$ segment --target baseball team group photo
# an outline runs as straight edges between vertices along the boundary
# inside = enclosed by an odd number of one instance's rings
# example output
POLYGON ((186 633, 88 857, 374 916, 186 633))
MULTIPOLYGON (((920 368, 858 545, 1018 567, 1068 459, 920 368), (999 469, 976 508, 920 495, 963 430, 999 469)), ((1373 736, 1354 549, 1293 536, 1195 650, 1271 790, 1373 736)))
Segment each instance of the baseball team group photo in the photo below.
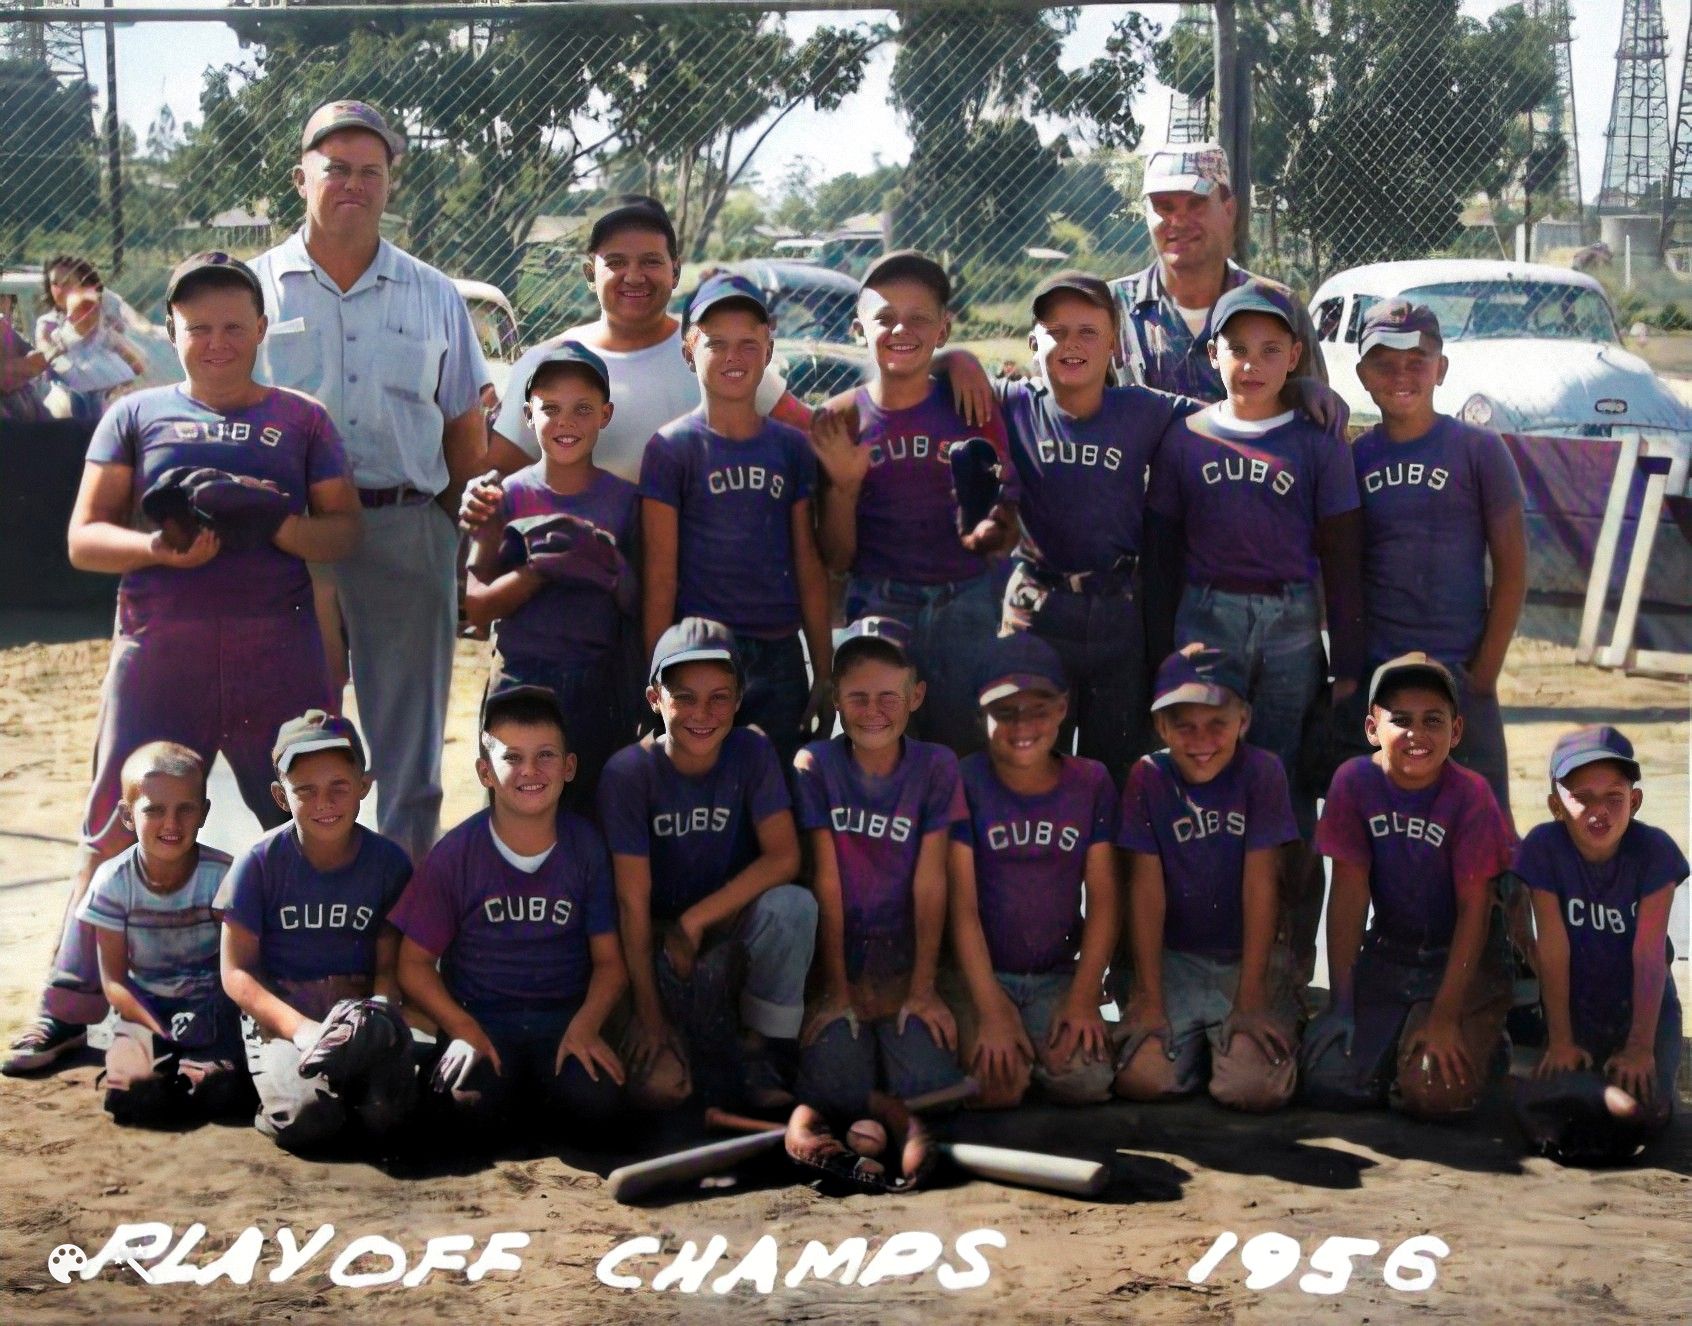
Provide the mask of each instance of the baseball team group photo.
MULTIPOLYGON (((120 149, 119 36, 89 214, 1 220, 0 423, 9 561, 32 568, 0 602, 1 1280, 10 1321, 617 1320, 1386 1320, 1684 1320, 1692 1164, 1685 1026, 1692 649, 1692 351, 1680 365, 1677 136, 1640 199, 1612 199, 1610 154, 1629 150, 1613 109, 1598 203, 1582 197, 1569 31, 1615 23, 1584 4, 1358 6, 1223 1, 1212 6, 946 7, 776 17, 750 5, 621 6, 485 29, 452 11, 378 25, 260 7, 234 27, 255 62, 206 68, 196 124, 120 149), (1452 65, 1518 52, 1484 169, 1435 187, 1393 157, 1471 151, 1468 76, 1442 122, 1394 61, 1439 39, 1452 65), (1304 191, 1323 152, 1332 184, 1371 160, 1381 231, 1332 230, 1304 191), (381 79, 382 49, 471 88, 497 54, 508 85, 471 112, 381 79), (1295 134, 1270 52, 1308 38, 1331 68, 1295 134), (750 99, 717 122, 679 47, 716 25, 719 71, 750 99), (523 165, 518 127, 553 84, 566 104, 523 165), (499 214, 508 266, 463 258, 478 218, 499 214), (909 164, 859 163, 893 106, 909 164), (1378 108, 1365 152, 1341 137, 1346 105, 1378 108), (232 160, 269 172, 232 212, 232 160), (728 63, 772 42, 770 85, 728 63)), ((0 104, 44 109, 69 76, 34 79, 21 36, 1 59, 0 104)), ((1627 3, 1628 35, 1673 4, 1627 3)))

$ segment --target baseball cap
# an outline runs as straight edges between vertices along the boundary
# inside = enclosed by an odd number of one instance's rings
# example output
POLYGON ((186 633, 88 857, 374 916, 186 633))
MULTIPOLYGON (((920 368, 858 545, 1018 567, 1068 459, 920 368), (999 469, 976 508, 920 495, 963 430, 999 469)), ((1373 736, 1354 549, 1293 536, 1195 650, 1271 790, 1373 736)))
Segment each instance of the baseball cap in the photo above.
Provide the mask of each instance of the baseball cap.
POLYGON ((188 257, 174 267, 169 275, 165 289, 164 302, 168 308, 175 300, 183 284, 199 273, 211 271, 227 271, 238 277, 251 289, 262 307, 264 298, 262 287, 257 276, 245 263, 222 251, 206 251, 188 257))
POLYGON ((585 369, 596 379, 608 398, 611 392, 607 365, 593 350, 574 340, 565 340, 549 351, 536 363, 524 385, 523 395, 525 399, 531 394, 535 380, 545 368, 554 365, 572 365, 585 369))
POLYGON ((1550 773, 1553 781, 1559 782, 1578 769, 1589 764, 1608 761, 1620 764, 1631 782, 1640 782, 1641 772, 1631 741, 1611 725, 1582 727, 1566 734, 1555 743, 1550 759, 1550 773))
POLYGON ((1088 273, 1075 270, 1067 270, 1056 273, 1042 281, 1033 293, 1031 304, 1032 313, 1037 320, 1041 316, 1041 305, 1052 296, 1061 292, 1074 294, 1110 314, 1114 322, 1117 314, 1115 301, 1105 280, 1088 273))
POLYGON ((1382 663, 1373 673, 1368 692, 1368 706, 1374 707, 1378 697, 1389 681, 1420 683, 1445 694, 1450 699, 1454 712, 1459 706, 1458 689, 1453 675, 1446 666, 1424 652, 1412 651, 1382 663))
MULTIPOLYGON (((520 684, 505 687, 488 694, 482 706, 481 728, 484 732, 506 717, 512 708, 536 707, 545 708, 548 718, 568 737, 569 730, 561 704, 555 691, 546 685, 520 684)), ((526 720, 535 716, 531 713, 522 717, 526 720)))
POLYGON ((308 119, 302 133, 301 152, 313 149, 324 137, 345 129, 359 129, 375 134, 386 146, 391 160, 403 154, 406 148, 405 138, 393 132, 382 115, 367 103, 354 100, 336 100, 320 106, 308 119))
POLYGON ((1364 357, 1376 346, 1399 349, 1412 349, 1418 346, 1423 335, 1431 335, 1437 344, 1443 345, 1443 336, 1437 316, 1425 305, 1413 305, 1406 299, 1382 300, 1371 307, 1365 317, 1359 338, 1359 354, 1364 357))
POLYGON ((914 249, 904 249, 885 254, 870 265, 860 283, 860 293, 883 282, 901 279, 914 280, 930 289, 942 305, 950 305, 953 293, 951 279, 940 263, 914 249))
POLYGON ((1066 695, 1068 684, 1059 655, 1046 640, 1029 632, 1019 631, 1009 636, 995 638, 990 642, 977 700, 983 708, 1022 691, 1036 691, 1052 695, 1066 695))
POLYGON ((1190 192, 1202 196, 1209 196, 1221 189, 1231 188, 1231 170, 1226 150, 1216 141, 1165 145, 1152 150, 1146 155, 1141 193, 1142 198, 1158 193, 1190 192))
POLYGON ((587 251, 594 254, 617 230, 629 228, 657 230, 666 237, 671 255, 677 254, 678 243, 674 226, 664 205, 657 199, 648 195, 622 194, 608 199, 594 215, 590 227, 587 251))
POLYGON ((307 754, 326 750, 343 749, 348 751, 361 769, 366 768, 366 755, 359 735, 351 720, 319 709, 313 709, 281 725, 272 752, 272 761, 278 775, 285 773, 296 758, 307 754))
POLYGON ((1256 278, 1251 278, 1223 293, 1212 309, 1210 323, 1212 338, 1219 336, 1228 321, 1237 314, 1253 312, 1266 314, 1280 320, 1296 338, 1297 332, 1292 316, 1278 290, 1267 283, 1256 278))
POLYGON ((1151 711, 1155 712, 1181 704, 1224 705, 1231 699, 1245 697, 1245 682, 1231 656, 1218 648, 1189 648, 1170 654, 1159 667, 1155 678, 1151 711))
POLYGON ((687 309, 687 321, 689 326, 695 325, 712 311, 725 304, 748 305, 766 325, 771 321, 763 292, 746 277, 737 273, 723 272, 710 277, 701 284, 690 300, 687 309))
POLYGON ((649 676, 650 684, 656 686, 666 669, 679 664, 698 661, 720 661, 729 664, 739 678, 742 668, 738 647, 733 632, 726 625, 711 619, 695 616, 682 619, 663 633, 654 649, 649 676))
POLYGON ((838 673, 844 658, 868 642, 881 642, 892 649, 906 666, 914 666, 910 654, 912 635, 905 623, 891 617, 869 616, 854 621, 847 627, 836 642, 834 652, 834 668, 838 673))

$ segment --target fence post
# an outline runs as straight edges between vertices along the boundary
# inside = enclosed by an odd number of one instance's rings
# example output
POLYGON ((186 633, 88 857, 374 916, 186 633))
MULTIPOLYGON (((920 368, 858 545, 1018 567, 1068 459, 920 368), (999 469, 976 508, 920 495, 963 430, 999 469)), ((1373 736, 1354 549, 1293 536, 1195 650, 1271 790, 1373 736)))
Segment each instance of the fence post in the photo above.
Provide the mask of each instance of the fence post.
POLYGON ((1251 217, 1250 148, 1251 86, 1249 69, 1240 57, 1237 24, 1236 0, 1214 0, 1215 19, 1213 44, 1214 80, 1217 95, 1219 139, 1230 160, 1236 207, 1234 259, 1244 265, 1249 258, 1251 217))
MULTIPOLYGON (((108 194, 111 234, 110 276, 114 279, 122 274, 125 245, 124 199, 120 124, 117 109, 116 24, 108 20, 104 25, 106 89, 106 111, 104 121, 107 154, 108 194)), ((104 7, 109 11, 114 8, 114 0, 104 0, 104 7)))

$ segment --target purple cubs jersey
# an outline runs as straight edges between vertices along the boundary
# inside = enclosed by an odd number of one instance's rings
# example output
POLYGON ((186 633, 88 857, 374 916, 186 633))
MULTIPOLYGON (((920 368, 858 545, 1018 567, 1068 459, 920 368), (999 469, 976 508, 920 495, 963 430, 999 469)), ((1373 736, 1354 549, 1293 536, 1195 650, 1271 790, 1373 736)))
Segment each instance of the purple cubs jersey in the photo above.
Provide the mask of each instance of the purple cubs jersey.
POLYGON ((1373 916, 1367 942, 1387 955, 1414 962, 1445 955, 1455 928, 1459 888, 1479 892, 1510 864, 1511 835, 1485 778, 1448 760, 1434 785, 1411 792, 1397 787, 1369 756, 1347 760, 1334 775, 1315 839, 1316 850, 1337 861, 1368 868, 1373 916))
POLYGON ((1241 432, 1219 420, 1215 407, 1171 425, 1152 464, 1147 502, 1159 514, 1185 524, 1185 576, 1197 584, 1239 581, 1299 583, 1313 581, 1319 573, 1314 531, 1321 520, 1358 508, 1356 480, 1347 446, 1300 415, 1263 433, 1241 432))
POLYGON ((767 418, 756 437, 741 441, 726 439, 707 427, 703 411, 696 411, 663 427, 649 442, 641 464, 640 495, 678 509, 676 617, 705 616, 749 635, 771 637, 791 634, 802 625, 792 534, 792 507, 810 498, 815 486, 815 459, 803 432, 767 418))
MULTIPOLYGON (((852 574, 863 578, 931 584, 970 580, 986 573, 987 563, 961 546, 956 521, 958 508, 953 490, 949 454, 952 444, 984 436, 1005 460, 1008 455, 1002 427, 997 418, 980 430, 967 424, 954 408, 950 385, 937 379, 926 399, 915 407, 884 411, 863 388, 855 396, 861 446, 871 449, 870 467, 862 485, 856 511, 856 554, 852 574)), ((1007 499, 1015 500, 1015 467, 1002 464, 1007 499)))
POLYGON ((908 953, 914 932, 913 893, 916 868, 924 836, 967 819, 956 756, 943 746, 905 738, 899 765, 886 778, 867 775, 853 758, 848 738, 844 736, 808 744, 795 758, 797 821, 802 830, 830 829, 837 859, 845 918, 845 945, 848 971, 854 974, 866 968, 866 955, 908 953))
MULTIPOLYGON (((620 615, 613 594, 578 581, 548 582, 515 611, 494 625, 494 645, 503 658, 575 664, 593 662, 614 646, 619 638, 620 615)), ((562 513, 582 518, 610 536, 625 558, 633 558, 639 535, 639 493, 634 484, 608 472, 599 472, 585 491, 569 495, 556 494, 545 482, 543 463, 537 463, 506 478, 497 521, 502 525, 516 519, 562 513)))
POLYGON ((482 810, 446 834, 428 854, 390 914, 389 921, 424 950, 439 957, 445 987, 467 1011, 559 1008, 582 998, 592 973, 589 939, 616 930, 615 902, 608 855, 596 831, 582 818, 566 811, 558 815, 556 844, 541 866, 530 874, 509 862, 494 843, 490 810, 482 810))
POLYGON ((1122 799, 1118 844, 1129 851, 1159 857, 1165 894, 1164 948, 1237 962, 1243 950, 1243 882, 1246 853, 1280 846, 1299 838, 1286 775, 1277 755, 1242 741, 1228 765, 1211 781, 1195 784, 1185 780, 1167 750, 1144 756, 1132 766, 1122 799))
MULTIPOLYGON (((1592 863, 1581 857, 1565 826, 1557 821, 1532 828, 1518 847, 1512 869, 1529 887, 1555 896, 1569 941, 1570 1012, 1576 1041, 1593 1053, 1608 1053, 1625 1040, 1631 1027, 1634 969, 1633 952, 1639 902, 1655 893, 1676 887, 1689 876, 1688 860, 1667 833, 1634 820, 1622 836, 1615 854, 1606 862, 1592 863)), ((1664 1008, 1679 1007, 1673 978, 1664 986, 1664 1008)), ((1672 946, 1664 954, 1665 963, 1672 959, 1672 946)))
POLYGON ((1358 438, 1351 451, 1364 517, 1364 603, 1369 659, 1384 660, 1419 649, 1450 665, 1466 665, 1480 643, 1488 610, 1486 523, 1523 504, 1522 485, 1513 459, 1499 436, 1442 415, 1428 432, 1408 442, 1393 442, 1378 425, 1358 438), (1437 577, 1426 574, 1429 567, 1438 567, 1437 577))
MULTIPOLYGON (((187 394, 186 383, 143 390, 121 398, 107 411, 95 429, 86 458, 92 463, 129 466, 133 471, 133 520, 141 528, 140 497, 165 470, 179 466, 207 467, 274 483, 288 498, 290 512, 306 514, 312 485, 349 474, 340 438, 323 407, 301 393, 273 388, 256 404, 224 413, 201 404, 187 394)), ((305 561, 270 544, 250 549, 221 552, 205 565, 189 569, 152 566, 124 573, 119 593, 132 604, 184 617, 265 616, 311 607, 311 584, 305 561)))
POLYGON ((1049 792, 1027 797, 1012 791, 999 780, 986 753, 977 753, 961 761, 960 772, 969 815, 952 827, 952 840, 972 847, 980 917, 994 971, 1028 974, 1064 969, 1076 959, 1082 927, 1082 898, 1087 854, 1094 844, 1111 842, 1115 827, 1115 786, 1106 768, 1095 760, 1062 755, 1059 780, 1049 792))
POLYGON ((1102 408, 1086 420, 1064 414, 1044 384, 1012 381, 997 384, 1012 459, 1020 484, 1020 512, 1023 529, 1022 553, 1039 566, 1062 575, 1105 571, 1140 553, 1147 469, 1170 422, 1204 407, 1202 402, 1134 386, 1106 388, 1102 408))
POLYGON ((613 855, 648 858, 651 878, 650 911, 654 918, 669 921, 740 873, 761 854, 755 827, 772 815, 791 809, 791 801, 775 750, 767 737, 752 728, 736 727, 729 733, 711 770, 699 775, 682 774, 672 763, 664 736, 650 736, 617 752, 604 767, 598 790, 600 819, 613 855))
POLYGON ((387 915, 413 874, 405 851, 390 840, 362 826, 355 827, 358 849, 352 861, 337 870, 320 871, 305 858, 292 822, 267 833, 236 859, 218 892, 216 905, 225 917, 260 939, 260 961, 266 978, 301 983, 339 975, 373 976, 376 963, 376 941, 387 915))
POLYGON ((129 979, 143 992, 165 998, 206 998, 220 992, 220 928, 214 901, 231 861, 227 854, 200 844, 191 876, 183 886, 167 894, 154 891, 147 881, 138 842, 99 866, 78 909, 78 919, 96 928, 124 935, 129 979))

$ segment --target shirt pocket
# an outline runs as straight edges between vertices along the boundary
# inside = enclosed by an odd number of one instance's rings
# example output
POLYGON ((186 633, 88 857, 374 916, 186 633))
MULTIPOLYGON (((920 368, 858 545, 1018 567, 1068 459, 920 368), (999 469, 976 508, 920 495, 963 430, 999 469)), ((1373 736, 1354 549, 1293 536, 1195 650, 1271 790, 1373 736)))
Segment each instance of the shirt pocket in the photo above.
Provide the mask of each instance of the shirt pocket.
POLYGON ((302 317, 272 323, 261 347, 255 376, 274 385, 302 391, 324 400, 324 357, 320 337, 311 331, 302 317))
POLYGON ((421 432, 426 436, 439 438, 442 418, 435 396, 446 344, 444 338, 419 336, 389 328, 384 330, 379 366, 383 414, 395 436, 406 437, 421 432))

